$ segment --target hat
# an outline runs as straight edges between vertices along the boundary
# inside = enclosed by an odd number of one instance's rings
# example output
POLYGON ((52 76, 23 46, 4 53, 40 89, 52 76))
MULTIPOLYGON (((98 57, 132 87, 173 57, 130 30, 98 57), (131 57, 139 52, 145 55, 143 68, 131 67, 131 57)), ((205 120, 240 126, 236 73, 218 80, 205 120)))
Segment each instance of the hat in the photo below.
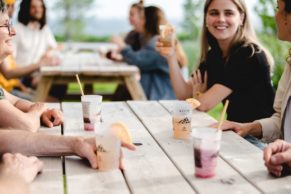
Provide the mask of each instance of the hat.
POLYGON ((5 4, 10 5, 15 3, 15 0, 4 0, 5 4))

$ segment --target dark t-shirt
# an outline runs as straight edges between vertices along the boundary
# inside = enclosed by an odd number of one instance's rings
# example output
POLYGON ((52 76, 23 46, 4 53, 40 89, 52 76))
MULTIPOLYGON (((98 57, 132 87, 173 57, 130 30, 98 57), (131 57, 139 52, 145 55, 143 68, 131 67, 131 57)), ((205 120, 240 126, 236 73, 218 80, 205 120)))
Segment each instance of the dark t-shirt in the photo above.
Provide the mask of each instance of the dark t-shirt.
POLYGON ((230 102, 227 112, 228 116, 228 120, 239 122, 250 122, 262 118, 270 117, 273 113, 274 90, 271 83, 270 70, 265 53, 263 51, 259 51, 255 44, 256 51, 252 56, 252 51, 251 46, 237 46, 227 60, 223 59, 222 54, 220 49, 211 49, 208 54, 206 61, 200 65, 199 69, 204 73, 205 69, 208 73, 208 88, 211 88, 215 84, 220 84, 232 90, 232 92, 227 98, 230 102))

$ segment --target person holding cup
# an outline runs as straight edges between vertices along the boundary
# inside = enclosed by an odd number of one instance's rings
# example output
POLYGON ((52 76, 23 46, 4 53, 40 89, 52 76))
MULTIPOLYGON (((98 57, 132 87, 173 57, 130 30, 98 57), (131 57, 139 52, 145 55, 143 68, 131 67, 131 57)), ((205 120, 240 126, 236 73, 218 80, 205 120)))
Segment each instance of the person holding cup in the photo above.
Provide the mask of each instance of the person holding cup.
MULTIPOLYGON (((177 98, 183 100, 187 98, 193 97, 199 100, 202 104, 197 109, 201 111, 207 111, 213 108, 221 102, 230 101, 229 107, 227 111, 227 119, 239 122, 248 122, 253 120, 271 116, 274 111, 272 107, 274 96, 274 91, 271 82, 270 71, 273 60, 268 51, 261 46, 251 25, 248 11, 244 0, 206 0, 204 8, 204 16, 200 49, 201 53, 198 62, 198 69, 194 71, 191 78, 186 82, 182 77, 178 70, 178 66, 175 52, 175 43, 170 49, 163 46, 162 42, 158 41, 156 47, 160 54, 166 58, 169 65, 171 82, 177 98)), ((253 136, 249 138, 253 141, 253 136)))
POLYGON ((123 39, 115 37, 111 40, 118 45, 118 49, 122 55, 124 61, 130 64, 135 65, 140 69, 141 74, 141 78, 140 82, 147 97, 150 100, 175 99, 176 98, 172 87, 170 81, 169 72, 169 68, 166 60, 155 50, 155 46, 159 32, 159 24, 165 24, 166 22, 165 16, 163 12, 160 8, 153 6, 149 6, 144 8, 144 25, 142 35, 142 45, 140 50, 135 51, 129 46, 125 43, 123 39))

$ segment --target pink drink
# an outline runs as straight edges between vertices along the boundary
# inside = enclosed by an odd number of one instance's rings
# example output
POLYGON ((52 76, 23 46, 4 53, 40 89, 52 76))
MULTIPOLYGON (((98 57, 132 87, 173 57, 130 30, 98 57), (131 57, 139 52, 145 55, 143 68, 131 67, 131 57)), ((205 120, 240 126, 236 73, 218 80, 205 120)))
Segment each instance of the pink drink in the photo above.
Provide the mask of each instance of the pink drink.
POLYGON ((84 128, 85 131, 94 131, 95 127, 95 125, 101 122, 101 110, 102 96, 96 95, 85 95, 81 97, 82 105, 83 116, 84 128))
POLYGON ((217 164, 218 150, 209 150, 195 149, 194 147, 194 152, 195 170, 195 175, 196 177, 205 178, 209 178, 214 176, 215 175, 215 171, 217 164))
POLYGON ((222 133, 220 129, 219 131, 215 128, 204 127, 202 128, 193 128, 193 147, 195 166, 195 175, 196 177, 205 178, 209 178, 215 176, 215 171, 217 164, 217 160, 220 147, 221 135, 222 133))
POLYGON ((101 117, 101 113, 97 113, 99 114, 92 115, 93 118, 83 117, 84 126, 84 130, 87 131, 94 131, 96 123, 100 123, 102 121, 101 117))

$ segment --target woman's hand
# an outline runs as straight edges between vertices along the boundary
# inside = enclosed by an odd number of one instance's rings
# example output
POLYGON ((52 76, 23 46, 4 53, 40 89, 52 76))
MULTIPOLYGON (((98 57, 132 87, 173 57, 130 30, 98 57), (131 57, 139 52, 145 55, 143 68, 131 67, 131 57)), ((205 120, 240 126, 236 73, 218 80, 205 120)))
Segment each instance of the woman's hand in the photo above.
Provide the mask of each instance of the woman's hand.
POLYGON ((160 55, 164 57, 168 60, 170 60, 172 58, 176 58, 176 48, 177 40, 173 40, 172 44, 173 45, 169 47, 165 47, 162 42, 160 37, 158 37, 156 44, 156 51, 159 52, 160 55))
MULTIPOLYGON (((242 123, 234 122, 226 120, 226 122, 225 120, 221 126, 221 130, 225 131, 226 130, 232 130, 238 134, 239 135, 243 137, 249 134, 249 132, 251 129, 250 125, 248 124, 250 123, 242 123)), ((218 123, 216 123, 210 126, 211 127, 216 128, 218 127, 218 123)))
POLYGON ((197 98, 198 97, 197 94, 202 93, 204 93, 207 89, 207 80, 208 82, 207 72, 205 71, 204 75, 204 79, 202 79, 202 76, 200 71, 199 69, 192 73, 190 80, 191 79, 192 86, 193 90, 193 97, 197 98))

